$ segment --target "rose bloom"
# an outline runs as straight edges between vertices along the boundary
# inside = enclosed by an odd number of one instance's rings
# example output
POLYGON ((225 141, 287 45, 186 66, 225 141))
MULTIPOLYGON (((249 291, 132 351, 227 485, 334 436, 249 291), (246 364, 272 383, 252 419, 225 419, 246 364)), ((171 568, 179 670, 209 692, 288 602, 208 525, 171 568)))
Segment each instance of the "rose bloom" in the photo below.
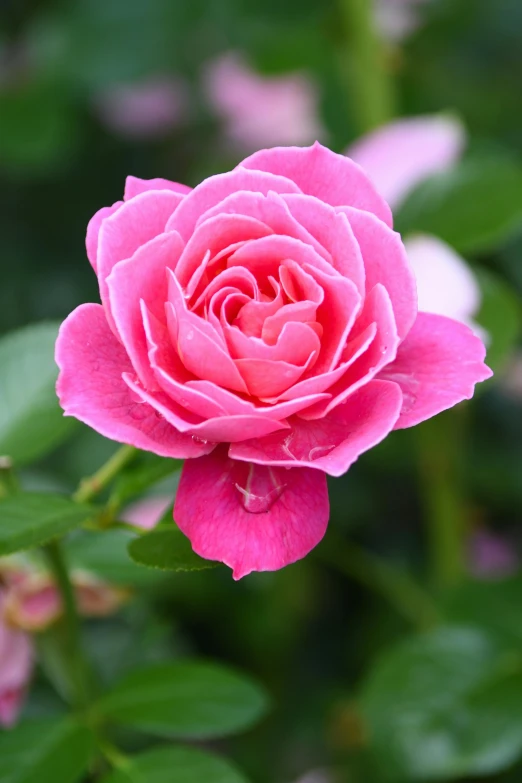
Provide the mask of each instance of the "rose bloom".
POLYGON ((0 726, 11 727, 16 721, 24 701, 26 690, 33 669, 33 647, 30 637, 22 631, 11 627, 4 617, 5 591, 0 588, 0 726))
POLYGON ((492 375, 484 364, 485 346, 465 325, 443 316, 418 312, 415 282, 400 236, 392 230, 391 210, 361 168, 349 159, 317 144, 307 148, 273 148, 251 155, 232 171, 209 178, 193 189, 168 181, 128 178, 123 201, 102 209, 92 218, 87 231, 87 252, 98 277, 102 304, 82 304, 62 324, 55 353, 60 370, 57 388, 63 409, 108 437, 167 457, 186 458, 174 506, 174 519, 199 555, 228 564, 238 578, 252 571, 275 570, 306 555, 324 536, 329 514, 326 475, 340 476, 365 452, 395 428, 409 427, 473 395, 474 385, 492 375))

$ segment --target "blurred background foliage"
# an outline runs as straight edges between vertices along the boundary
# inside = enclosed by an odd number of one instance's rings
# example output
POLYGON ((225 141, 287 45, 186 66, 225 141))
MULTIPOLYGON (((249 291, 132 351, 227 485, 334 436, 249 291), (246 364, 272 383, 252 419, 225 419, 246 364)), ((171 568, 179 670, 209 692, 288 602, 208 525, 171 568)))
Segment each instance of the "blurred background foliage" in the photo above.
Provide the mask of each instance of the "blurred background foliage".
MULTIPOLYGON (((468 188, 458 177, 437 206, 429 192, 418 192, 398 216, 398 227, 430 230, 451 242, 478 271, 484 297, 478 320, 490 333, 495 378, 450 421, 445 414, 416 432, 399 431, 359 461, 344 478, 331 481, 332 521, 325 543, 306 560, 277 573, 253 575, 235 584, 225 568, 166 577, 139 567, 127 558, 124 533, 71 538, 71 557, 112 581, 136 587, 135 600, 112 619, 87 624, 89 647, 104 681, 110 682, 140 661, 158 661, 189 651, 240 666, 263 682, 273 697, 273 711, 259 727, 223 746, 256 783, 290 783, 314 769, 329 769, 329 780, 350 783, 433 780, 519 782, 522 774, 522 576, 517 568, 522 550, 522 370, 518 345, 522 287, 522 3, 518 0, 433 0, 419 5, 419 27, 403 40, 382 43, 398 116, 448 111, 462 118, 470 137, 468 156, 490 161, 468 188), (468 528, 465 561, 445 575, 432 562, 437 545, 428 521, 444 501, 447 472, 456 477, 468 528), (415 575, 427 590, 418 596, 407 575, 415 575)), ((43 320, 59 321, 81 302, 98 300, 96 280, 85 257, 83 238, 88 219, 100 206, 120 199, 125 176, 165 177, 194 186, 201 178, 236 165, 243 155, 229 140, 207 97, 205 75, 216 56, 239 51, 252 68, 269 77, 300 71, 314 79, 320 98, 320 121, 327 144, 341 153, 361 131, 343 64, 350 49, 342 21, 342 4, 329 0, 2 0, 0 7, 0 333, 43 320), (178 118, 154 128, 122 129, 105 108, 121 98, 121 88, 139 87, 150 80, 177 84, 178 118)), ((35 444, 21 444, 20 460, 25 485, 30 489, 69 491, 113 452, 115 446, 80 425, 73 426, 68 441, 41 459, 35 444)), ((57 676, 42 639, 41 668, 24 714, 45 717, 62 709, 48 682, 57 676)), ((153 494, 173 496, 176 482, 171 476, 154 486, 153 494)), ((131 732, 122 739, 128 750, 141 746, 131 732)))

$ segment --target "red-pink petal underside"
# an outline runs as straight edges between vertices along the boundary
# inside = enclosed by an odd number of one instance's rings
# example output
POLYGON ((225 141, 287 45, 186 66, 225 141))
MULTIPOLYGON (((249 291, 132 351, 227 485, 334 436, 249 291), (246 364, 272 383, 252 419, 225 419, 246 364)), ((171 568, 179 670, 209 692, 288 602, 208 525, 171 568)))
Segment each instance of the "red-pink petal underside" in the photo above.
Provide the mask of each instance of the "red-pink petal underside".
POLYGON ((127 201, 142 193, 154 190, 170 190, 180 194, 185 195, 191 192, 192 188, 183 184, 161 178, 141 179, 130 175, 126 178, 124 196, 124 200, 127 201))
POLYGON ((400 339, 404 338, 413 324, 417 313, 417 299, 415 277, 410 267, 400 235, 389 228, 369 213, 355 209, 347 208, 343 209, 347 216, 362 253, 366 272, 366 290, 368 294, 379 283, 383 284, 390 296, 398 332, 400 339))
POLYGON ((106 310, 108 322, 114 331, 114 324, 108 303, 107 277, 118 262, 132 257, 138 248, 164 231, 169 217, 183 198, 180 194, 165 190, 161 191, 148 191, 126 202, 114 214, 103 221, 100 232, 98 246, 98 278, 102 303, 106 310))
POLYGON ((288 470, 237 463, 227 458, 225 448, 219 448, 210 456, 188 462, 184 465, 174 507, 174 519, 184 534, 188 536, 196 553, 205 558, 223 562, 233 569, 233 578, 238 579, 254 571, 268 571, 277 570, 304 557, 320 542, 326 530, 329 514, 328 494, 325 475, 319 471, 303 469, 288 470))
POLYGON ((353 394, 344 405, 337 406, 327 417, 313 421, 305 421, 297 417, 290 420, 291 432, 277 433, 255 441, 246 441, 232 445, 229 452, 231 458, 260 464, 293 467, 297 465, 319 469, 333 476, 339 476, 346 472, 361 454, 376 445, 392 430, 401 410, 402 394, 398 384, 374 379, 353 394))
POLYGON ((303 193, 314 196, 333 206, 352 206, 372 213, 387 225, 392 226, 392 215, 389 207, 379 194, 363 170, 351 160, 341 155, 334 153, 316 142, 313 146, 301 148, 297 147, 278 147, 257 152, 241 162, 240 167, 279 174, 295 182, 303 193))
POLYGON ((404 399, 403 407, 396 428, 410 427, 473 396, 475 384, 491 377, 492 371, 484 364, 485 348, 481 340, 465 325, 444 316, 419 312, 416 322, 403 343, 399 347, 395 361, 384 368, 378 377, 393 381, 401 387, 404 399))
POLYGON ((196 442, 188 435, 184 435, 177 431, 155 412, 151 406, 136 400, 122 378, 124 372, 134 372, 125 350, 111 332, 101 305, 85 304, 74 310, 61 326, 56 346, 56 361, 61 371, 57 383, 57 393, 66 415, 71 415, 90 426, 104 436, 166 457, 183 458, 196 457, 209 452, 213 446, 196 442))
POLYGON ((364 296, 365 286, 365 269, 362 255, 358 244, 345 214, 314 197, 297 194, 289 194, 281 197, 285 202, 294 218, 327 250, 333 266, 340 274, 353 282, 360 294, 364 296))
POLYGON ((148 388, 155 389, 157 385, 150 364, 141 311, 140 301, 145 301, 148 308, 155 317, 165 319, 164 308, 168 293, 166 269, 174 267, 183 249, 183 241, 177 232, 169 232, 158 236, 141 246, 131 258, 116 264, 107 280, 110 308, 118 334, 126 350, 140 381, 148 388))
POLYGON ((97 271, 98 240, 102 222, 113 214, 123 205, 123 201, 119 201, 109 207, 104 207, 97 211, 88 223, 86 235, 86 250, 88 258, 95 272, 97 271))
POLYGON ((296 184, 289 179, 264 172, 250 171, 243 169, 236 169, 232 171, 207 178, 185 197, 182 203, 167 225, 168 230, 177 230, 186 240, 190 238, 199 219, 203 214, 227 197, 239 191, 251 191, 266 194, 270 191, 281 193, 299 193, 300 191, 296 184))

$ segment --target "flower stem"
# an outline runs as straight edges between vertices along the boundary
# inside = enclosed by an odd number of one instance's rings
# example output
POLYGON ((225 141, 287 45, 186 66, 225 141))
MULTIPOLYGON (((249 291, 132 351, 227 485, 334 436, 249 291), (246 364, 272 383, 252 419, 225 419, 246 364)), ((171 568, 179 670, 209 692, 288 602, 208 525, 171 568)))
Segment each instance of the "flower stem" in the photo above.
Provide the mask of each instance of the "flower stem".
POLYGON ((344 42, 341 54, 341 65, 348 89, 354 115, 358 121, 360 133, 365 133, 389 121, 393 116, 394 95, 392 81, 387 71, 383 49, 374 25, 374 9, 372 0, 339 0, 339 9, 344 35, 344 42))
POLYGON ((317 550, 319 557, 326 563, 370 589, 391 604, 397 612, 409 622, 422 629, 433 626, 438 620, 437 608, 430 596, 409 574, 336 534, 334 530, 330 529, 327 537, 317 550))
POLYGON ((428 531, 432 578, 434 584, 438 589, 455 585, 466 573, 466 541, 468 529, 468 522, 459 477, 462 454, 460 448, 463 441, 463 410, 446 412, 422 424, 417 431, 420 455, 419 466, 422 494, 428 531))
POLYGON ((128 446, 122 446, 117 450, 107 462, 103 465, 90 477, 83 479, 73 496, 74 501, 80 503, 84 503, 89 501, 103 490, 130 461, 135 457, 138 452, 134 447, 128 446))
POLYGON ((77 607, 75 593, 70 578, 61 543, 57 540, 46 545, 45 551, 61 597, 63 606, 63 643, 64 651, 63 662, 69 669, 69 676, 74 704, 78 709, 85 710, 89 705, 90 699, 89 695, 90 673, 89 667, 83 653, 81 634, 81 625, 77 607))

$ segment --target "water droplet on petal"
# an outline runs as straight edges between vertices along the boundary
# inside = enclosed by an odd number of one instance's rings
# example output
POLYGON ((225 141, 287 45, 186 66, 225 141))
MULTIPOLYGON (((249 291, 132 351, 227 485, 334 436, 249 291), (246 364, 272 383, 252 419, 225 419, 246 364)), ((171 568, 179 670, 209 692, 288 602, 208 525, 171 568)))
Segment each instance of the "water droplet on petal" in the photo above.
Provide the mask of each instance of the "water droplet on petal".
POLYGON ((258 514, 268 512, 283 493, 287 485, 281 481, 277 471, 266 466, 243 463, 239 463, 235 472, 236 481, 235 486, 240 496, 240 501, 244 509, 249 513, 258 514))
POLYGON ((137 421, 141 421, 147 418, 150 414, 150 408, 142 403, 137 403, 129 409, 129 414, 131 418, 137 421))
POLYGON ((192 439, 194 443, 205 445, 206 445, 210 442, 209 441, 198 436, 194 435, 192 435, 192 439))
POLYGON ((324 457, 331 453, 334 449, 336 445, 326 445, 324 446, 317 446, 311 449, 309 453, 309 458, 308 456, 309 461, 313 461, 322 457, 324 457))

